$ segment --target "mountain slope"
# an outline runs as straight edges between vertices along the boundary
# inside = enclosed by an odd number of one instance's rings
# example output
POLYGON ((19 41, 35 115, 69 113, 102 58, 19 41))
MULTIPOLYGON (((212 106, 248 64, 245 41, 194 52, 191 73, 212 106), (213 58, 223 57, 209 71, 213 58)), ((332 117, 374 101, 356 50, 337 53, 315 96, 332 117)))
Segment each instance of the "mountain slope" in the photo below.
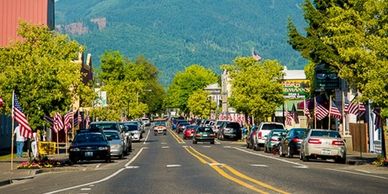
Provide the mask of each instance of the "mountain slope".
POLYGON ((132 58, 142 55, 151 60, 161 70, 161 80, 165 85, 169 83, 176 72, 191 64, 201 64, 219 72, 219 64, 231 63, 235 57, 251 55, 252 47, 256 49, 264 59, 276 59, 280 61, 290 69, 302 69, 306 62, 287 44, 287 20, 290 16, 301 29, 304 24, 300 5, 304 0, 219 0, 215 1, 205 0, 90 0, 86 1, 72 0, 61 0, 56 2, 56 22, 58 30, 68 34, 73 38, 84 44, 94 57, 94 64, 98 64, 98 58, 105 50, 117 50, 132 58))

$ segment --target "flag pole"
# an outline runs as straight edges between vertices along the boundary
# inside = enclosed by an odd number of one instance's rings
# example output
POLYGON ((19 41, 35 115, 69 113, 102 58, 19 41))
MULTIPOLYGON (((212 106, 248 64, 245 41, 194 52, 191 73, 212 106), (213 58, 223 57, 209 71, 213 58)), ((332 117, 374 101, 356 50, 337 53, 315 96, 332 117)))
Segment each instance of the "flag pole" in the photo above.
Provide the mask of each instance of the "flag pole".
POLYGON ((13 170, 13 155, 14 149, 13 151, 14 145, 14 91, 13 89, 12 96, 12 105, 11 116, 12 114, 11 118, 12 116, 11 132, 11 170, 13 170))
POLYGON ((317 124, 316 115, 316 107, 317 105, 316 96, 314 96, 314 128, 318 129, 317 128, 317 124))
POLYGON ((341 112, 343 116, 342 119, 342 136, 345 136, 346 124, 346 117, 344 109, 345 109, 345 98, 344 91, 341 91, 342 103, 342 108, 341 112))
POLYGON ((332 102, 332 97, 330 94, 329 99, 329 115, 327 116, 329 116, 328 120, 329 118, 328 123, 328 130, 332 129, 331 128, 330 126, 331 124, 331 112, 332 106, 331 108, 332 102))

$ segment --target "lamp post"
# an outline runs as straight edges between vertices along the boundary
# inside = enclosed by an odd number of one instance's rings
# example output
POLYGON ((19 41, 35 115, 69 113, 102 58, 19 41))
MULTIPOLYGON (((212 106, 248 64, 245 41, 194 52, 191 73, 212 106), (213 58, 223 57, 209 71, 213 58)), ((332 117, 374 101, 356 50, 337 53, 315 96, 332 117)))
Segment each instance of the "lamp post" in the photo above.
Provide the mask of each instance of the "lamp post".
POLYGON ((211 96, 208 96, 209 106, 209 121, 211 118, 211 96))

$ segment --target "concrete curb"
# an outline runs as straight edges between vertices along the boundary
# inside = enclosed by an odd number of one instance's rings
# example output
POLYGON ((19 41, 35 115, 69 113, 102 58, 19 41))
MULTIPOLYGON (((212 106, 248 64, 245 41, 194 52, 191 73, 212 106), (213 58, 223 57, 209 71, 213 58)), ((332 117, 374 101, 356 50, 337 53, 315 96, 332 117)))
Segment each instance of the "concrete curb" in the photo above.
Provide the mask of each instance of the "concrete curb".
POLYGON ((31 175, 19 177, 11 178, 10 179, 2 180, 0 182, 0 187, 10 184, 11 184, 15 181, 25 180, 28 179, 32 179, 38 174, 44 172, 40 169, 36 169, 34 170, 30 170, 34 172, 29 173, 31 174, 31 175))

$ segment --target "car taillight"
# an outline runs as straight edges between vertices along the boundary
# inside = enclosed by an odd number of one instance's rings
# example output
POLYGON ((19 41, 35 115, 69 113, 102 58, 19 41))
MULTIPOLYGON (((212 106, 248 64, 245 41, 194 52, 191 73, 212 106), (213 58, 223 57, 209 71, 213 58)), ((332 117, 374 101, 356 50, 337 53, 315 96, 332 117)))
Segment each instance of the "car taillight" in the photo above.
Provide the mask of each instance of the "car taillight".
POLYGON ((262 138, 262 134, 261 130, 258 134, 258 138, 261 139, 262 138))
POLYGON ((272 138, 271 137, 271 141, 278 141, 278 139, 272 138))
POLYGON ((321 141, 318 139, 309 139, 308 142, 310 144, 321 144, 321 141))
POLYGON ((196 137, 198 137, 202 136, 199 132, 198 134, 197 132, 196 137))
POLYGON ((297 143, 299 142, 299 138, 294 138, 293 137, 292 142, 297 143))
POLYGON ((209 135, 211 136, 209 137, 215 137, 215 134, 213 133, 209 135))
POLYGON ((335 140, 332 142, 332 146, 333 145, 343 146, 344 144, 344 142, 342 141, 335 140))

